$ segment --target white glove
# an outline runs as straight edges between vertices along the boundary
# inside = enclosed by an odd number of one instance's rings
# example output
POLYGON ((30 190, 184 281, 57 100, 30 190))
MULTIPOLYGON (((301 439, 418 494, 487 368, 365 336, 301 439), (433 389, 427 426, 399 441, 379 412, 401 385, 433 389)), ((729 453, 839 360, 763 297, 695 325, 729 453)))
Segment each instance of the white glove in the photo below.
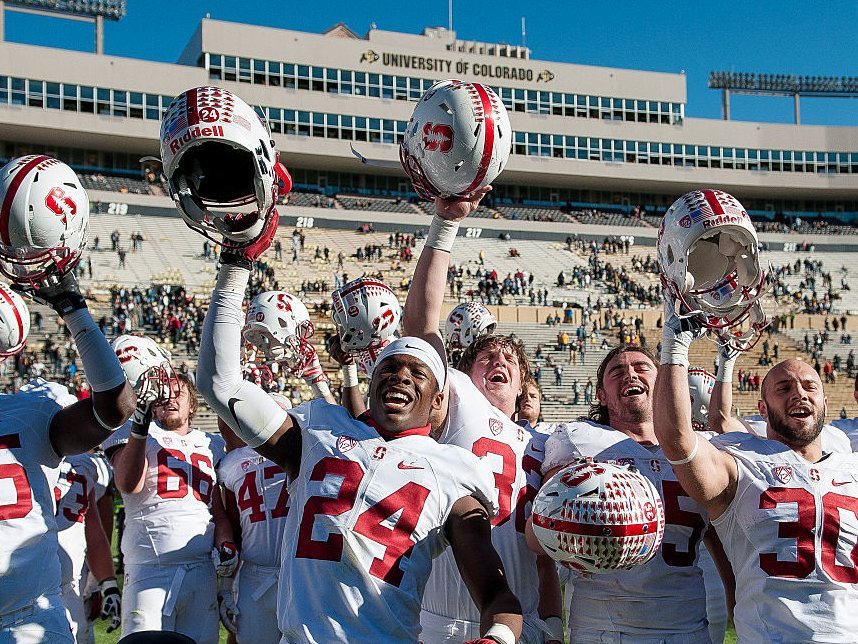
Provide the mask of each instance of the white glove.
POLYGON ((683 366, 687 368, 689 364, 688 354, 692 342, 700 337, 705 333, 705 329, 695 317, 679 317, 675 300, 672 294, 665 290, 663 292, 665 303, 664 322, 662 330, 662 346, 660 360, 660 364, 671 364, 683 366))
POLYGON ((732 383, 734 367, 741 352, 729 344, 719 344, 717 359, 717 371, 716 380, 720 382, 725 382, 732 383))
POLYGON ((317 398, 325 397, 326 395, 330 394, 329 379, 325 373, 320 362, 318 355, 314 350, 312 359, 309 364, 304 370, 302 376, 304 380, 310 387, 317 398))
POLYGON ((218 594, 219 609, 220 619, 225 628, 231 633, 237 634, 237 619, 240 613, 235 600, 232 588, 233 580, 229 578, 222 579, 222 586, 218 594))
POLYGON ((131 435, 137 438, 145 439, 148 434, 149 426, 152 419, 152 405, 158 397, 158 392, 150 387, 137 392, 137 403, 131 418, 132 422, 131 431, 131 435))
POLYGON ((103 620, 111 620, 105 631, 109 633, 119 628, 121 621, 121 595, 115 578, 111 577, 101 582, 99 589, 102 595, 102 603, 100 617, 103 620))
POLYGON ((232 577, 239 562, 239 551, 237 546, 233 542, 226 541, 221 544, 219 548, 214 548, 212 552, 212 556, 216 569, 218 577, 232 577))

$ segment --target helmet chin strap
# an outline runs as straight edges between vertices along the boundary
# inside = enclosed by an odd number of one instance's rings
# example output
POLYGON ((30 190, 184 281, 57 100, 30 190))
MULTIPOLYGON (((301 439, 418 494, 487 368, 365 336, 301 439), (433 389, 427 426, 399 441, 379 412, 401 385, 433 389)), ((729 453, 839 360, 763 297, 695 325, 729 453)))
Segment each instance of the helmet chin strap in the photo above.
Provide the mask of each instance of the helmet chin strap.
POLYGON ((207 211, 200 198, 197 192, 196 186, 192 186, 185 175, 179 175, 175 180, 178 188, 177 195, 177 199, 184 212, 193 220, 201 224, 206 221, 207 215, 207 211))

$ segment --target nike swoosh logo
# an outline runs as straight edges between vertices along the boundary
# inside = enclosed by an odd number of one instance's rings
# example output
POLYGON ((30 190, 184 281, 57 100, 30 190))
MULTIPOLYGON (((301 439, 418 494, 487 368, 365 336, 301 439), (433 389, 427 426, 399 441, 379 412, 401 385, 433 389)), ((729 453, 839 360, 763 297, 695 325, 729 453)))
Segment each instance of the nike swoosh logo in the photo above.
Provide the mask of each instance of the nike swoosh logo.
POLYGON ((836 481, 832 481, 832 485, 835 486, 841 486, 846 485, 850 483, 852 483, 852 481, 846 481, 842 482, 836 481))
POLYGON ((233 397, 228 400, 228 407, 233 418, 235 421, 238 434, 241 432, 241 424, 239 421, 235 412, 235 405, 239 402, 243 402, 239 399, 233 397))
POLYGON ((532 446, 531 449, 532 451, 541 453, 541 452, 545 451, 543 450, 532 446))
POLYGON ((406 465, 404 461, 402 461, 398 463, 398 468, 402 470, 408 470, 425 469, 421 466, 406 465))

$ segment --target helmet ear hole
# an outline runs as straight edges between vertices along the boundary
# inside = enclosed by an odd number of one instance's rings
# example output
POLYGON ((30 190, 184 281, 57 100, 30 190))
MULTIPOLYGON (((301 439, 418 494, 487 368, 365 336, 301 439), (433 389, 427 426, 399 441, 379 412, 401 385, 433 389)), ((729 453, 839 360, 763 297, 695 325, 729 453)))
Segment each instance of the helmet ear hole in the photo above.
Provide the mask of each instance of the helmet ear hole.
POLYGON ((672 246, 668 246, 667 251, 667 257, 669 264, 673 264, 675 260, 675 258, 672 246))

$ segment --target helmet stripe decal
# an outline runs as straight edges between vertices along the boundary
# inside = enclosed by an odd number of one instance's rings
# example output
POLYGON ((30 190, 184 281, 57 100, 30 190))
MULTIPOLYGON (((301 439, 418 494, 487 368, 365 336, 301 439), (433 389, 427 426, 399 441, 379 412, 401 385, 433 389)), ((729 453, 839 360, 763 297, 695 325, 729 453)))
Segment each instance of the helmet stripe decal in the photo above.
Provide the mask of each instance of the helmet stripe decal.
POLYGON ((7 245, 11 245, 11 241, 9 233, 9 227, 10 211, 18 190, 25 177, 37 166, 43 162, 52 158, 42 155, 33 158, 19 170, 10 183, 3 201, 2 208, 0 208, 0 240, 7 245))
POLYGON ((707 203, 710 207, 714 215, 725 215, 723 208, 714 191, 710 190, 703 190, 702 193, 707 203))
POLYGON ((19 338, 22 340, 18 342, 23 346, 24 334, 24 324, 19 310, 14 301, 7 291, 5 287, 0 287, 0 299, 1 299, 8 303, 14 313, 17 326, 19 330, 19 338))
POLYGON ((486 175, 490 163, 494 148, 495 130, 493 107, 489 95, 484 86, 478 83, 474 83, 473 86, 476 90, 481 100, 484 119, 483 123, 484 127, 484 143, 481 160, 475 177, 473 181, 462 193, 466 195, 469 194, 481 184, 486 175))
POLYGON ((186 92, 186 107, 188 127, 199 124, 199 118, 197 101, 199 88, 186 92))
POLYGON ((650 521, 633 522, 626 524, 584 523, 563 520, 539 515, 535 513, 532 516, 534 525, 544 528, 576 536, 611 537, 637 536, 654 535, 658 533, 659 525, 658 519, 650 521))

